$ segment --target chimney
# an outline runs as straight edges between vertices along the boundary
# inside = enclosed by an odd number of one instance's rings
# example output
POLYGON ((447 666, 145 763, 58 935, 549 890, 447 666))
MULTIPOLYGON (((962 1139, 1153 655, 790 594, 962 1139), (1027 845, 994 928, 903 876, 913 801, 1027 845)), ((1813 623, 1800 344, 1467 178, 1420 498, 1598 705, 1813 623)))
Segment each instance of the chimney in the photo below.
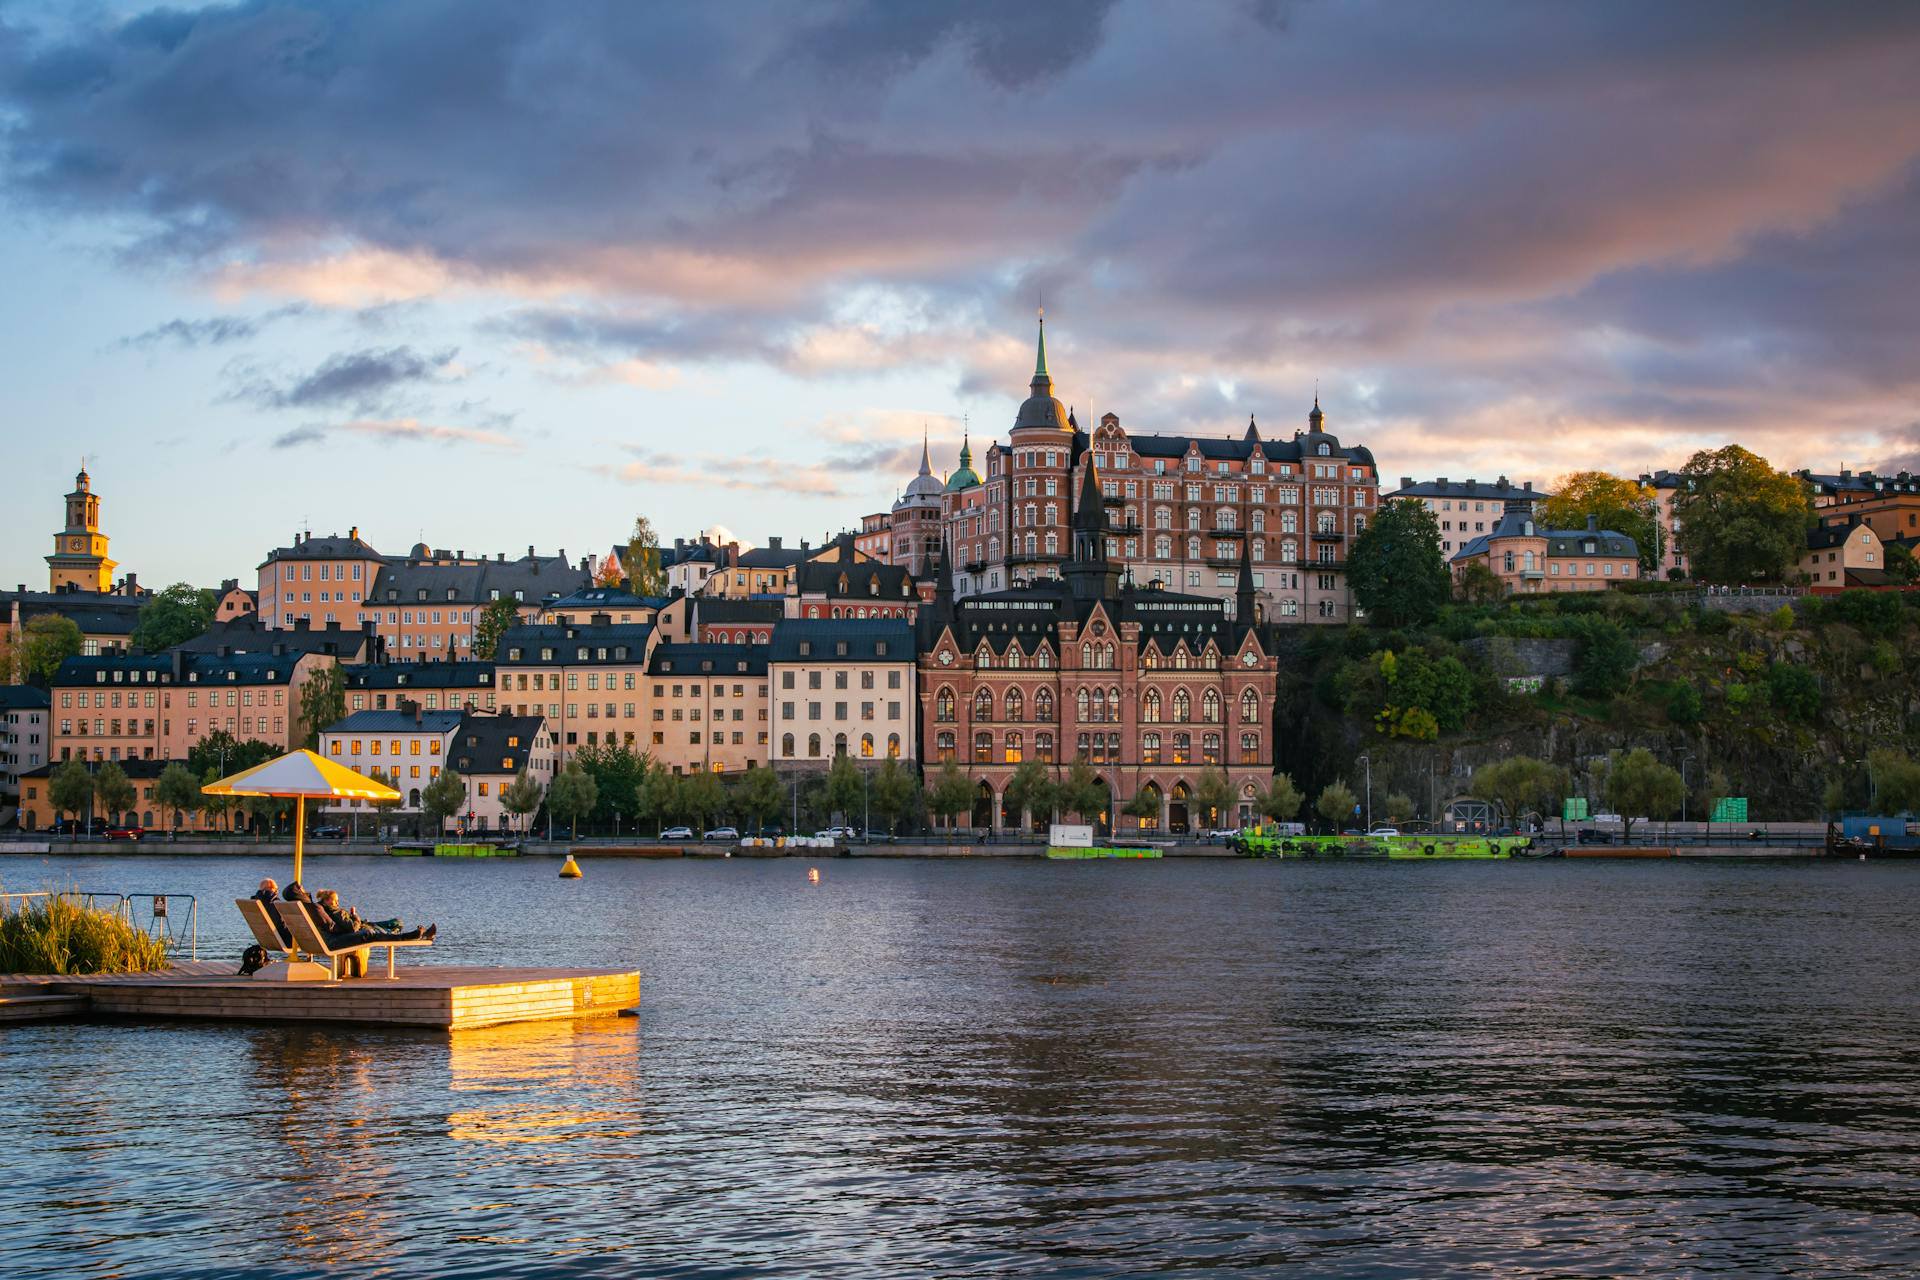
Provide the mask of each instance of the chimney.
POLYGON ((129 572, 125 577, 125 594, 130 595, 138 594, 138 582, 136 574, 129 572))
POLYGON ((1449 477, 1442 476, 1438 478, 1437 485, 1444 487, 1449 483, 1449 477))
POLYGON ((590 615, 590 624, 597 627, 603 627, 612 625, 612 619, 610 613, 594 613, 590 615))
POLYGON ((216 653, 219 658, 226 659, 232 657, 232 648, 228 645, 221 645, 216 648, 216 653))
POLYGON ((285 656, 287 650, 284 642, 274 642, 271 647, 271 655, 275 657, 285 656))
POLYGON ((1410 488, 1414 483, 1413 477, 1408 476, 1401 477, 1401 489, 1410 488))
POLYGON ((186 655, 183 650, 176 648, 170 654, 172 681, 177 684, 184 680, 186 655))
POLYGON ((500 563, 504 563, 504 551, 496 552, 496 562, 500 563))
POLYGON ((533 559, 535 555, 535 550, 533 544, 528 544, 526 555, 529 560, 533 559))
POLYGON ((351 526, 348 536, 350 540, 358 540, 359 535, 358 530, 358 526, 351 526))
POLYGON ((1523 491, 1530 493, 1533 491, 1533 482, 1529 480, 1523 483, 1523 491))
POLYGON ((778 551, 782 549, 782 536, 771 536, 768 540, 768 546, 769 550, 778 551))
POLYGON ((1598 532, 1597 515, 1589 514, 1586 518, 1586 528, 1588 532, 1598 532))
POLYGON ((1510 487, 1508 479, 1503 473, 1498 478, 1496 482, 1497 487, 1504 490, 1510 487))
POLYGON ((464 560, 465 558, 464 549, 456 549, 455 554, 456 560, 464 560))

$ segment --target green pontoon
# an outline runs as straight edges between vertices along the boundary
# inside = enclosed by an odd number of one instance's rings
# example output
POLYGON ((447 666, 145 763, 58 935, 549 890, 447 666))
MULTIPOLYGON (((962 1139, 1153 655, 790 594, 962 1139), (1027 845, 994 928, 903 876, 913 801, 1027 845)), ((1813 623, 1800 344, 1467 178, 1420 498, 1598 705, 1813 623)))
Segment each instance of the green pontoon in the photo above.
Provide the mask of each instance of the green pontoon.
POLYGON ((1530 839, 1522 836, 1493 837, 1464 835, 1322 836, 1265 834, 1257 830, 1242 833, 1234 846, 1245 856, 1261 858, 1379 858, 1400 860, 1507 859, 1528 848, 1530 839))
POLYGON ((1163 856, 1159 848, 1148 846, 1099 846, 1089 847, 1049 846, 1046 852, 1046 858, 1064 860, 1114 859, 1158 859, 1163 856))

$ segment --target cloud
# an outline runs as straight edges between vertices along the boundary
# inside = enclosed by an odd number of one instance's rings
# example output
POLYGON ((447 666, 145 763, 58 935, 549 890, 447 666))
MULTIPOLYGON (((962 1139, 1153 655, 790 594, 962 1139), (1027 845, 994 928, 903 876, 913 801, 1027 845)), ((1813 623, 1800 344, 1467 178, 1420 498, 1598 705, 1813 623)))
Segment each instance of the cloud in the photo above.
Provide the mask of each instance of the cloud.
POLYGON ((271 409, 308 408, 346 405, 365 410, 386 403, 395 392, 415 386, 437 384, 457 379, 461 371, 454 365, 457 349, 425 354, 405 346, 386 349, 368 349, 331 356, 311 372, 284 383, 252 372, 231 395, 271 409))
POLYGON ((149 349, 164 342, 184 348, 225 345, 250 340, 266 328, 280 320, 305 314, 309 308, 296 302, 253 316, 214 316, 196 319, 176 318, 120 340, 119 345, 125 348, 149 349))
POLYGON ((473 445, 502 451, 517 452, 523 448, 519 440, 499 430, 427 423, 413 418, 359 419, 333 424, 308 424, 285 432, 273 440, 273 447, 280 449, 337 442, 339 436, 358 437, 384 443, 432 443, 446 445, 473 445))

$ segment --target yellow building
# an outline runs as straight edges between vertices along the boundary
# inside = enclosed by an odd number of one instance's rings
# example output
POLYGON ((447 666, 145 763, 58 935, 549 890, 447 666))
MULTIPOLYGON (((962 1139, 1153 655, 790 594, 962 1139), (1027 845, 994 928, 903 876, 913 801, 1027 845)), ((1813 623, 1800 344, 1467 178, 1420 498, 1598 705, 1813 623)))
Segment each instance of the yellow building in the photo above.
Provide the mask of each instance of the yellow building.
POLYGON ((83 467, 76 476, 76 489, 65 497, 66 526, 55 535, 54 553, 46 557, 49 568, 50 592, 70 589, 105 593, 113 588, 113 572, 118 563, 108 556, 108 538, 100 530, 99 497, 90 490, 90 477, 83 467))

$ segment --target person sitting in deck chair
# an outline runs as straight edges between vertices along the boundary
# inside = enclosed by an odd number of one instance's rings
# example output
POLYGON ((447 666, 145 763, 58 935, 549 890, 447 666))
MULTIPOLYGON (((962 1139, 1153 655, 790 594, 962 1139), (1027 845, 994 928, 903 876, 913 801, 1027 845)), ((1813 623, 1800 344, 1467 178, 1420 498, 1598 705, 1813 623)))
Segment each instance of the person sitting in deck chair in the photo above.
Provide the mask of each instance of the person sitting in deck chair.
POLYGON ((250 896, 254 899, 268 905, 267 917, 285 946, 291 947, 292 939, 289 931, 278 919, 270 906, 278 898, 278 885, 272 878, 265 878, 260 881, 258 889, 250 896))
POLYGON ((337 891, 325 888, 317 894, 317 901, 335 920, 350 930, 370 929, 381 933, 396 935, 404 930, 403 922, 398 918, 382 921, 369 921, 364 919, 354 907, 341 905, 337 891))
POLYGON ((325 907, 315 901, 296 880, 288 885, 283 896, 287 901, 304 903, 329 947, 338 950, 387 941, 432 940, 437 934, 437 924, 406 931, 385 931, 363 926, 356 928, 337 918, 325 907))

